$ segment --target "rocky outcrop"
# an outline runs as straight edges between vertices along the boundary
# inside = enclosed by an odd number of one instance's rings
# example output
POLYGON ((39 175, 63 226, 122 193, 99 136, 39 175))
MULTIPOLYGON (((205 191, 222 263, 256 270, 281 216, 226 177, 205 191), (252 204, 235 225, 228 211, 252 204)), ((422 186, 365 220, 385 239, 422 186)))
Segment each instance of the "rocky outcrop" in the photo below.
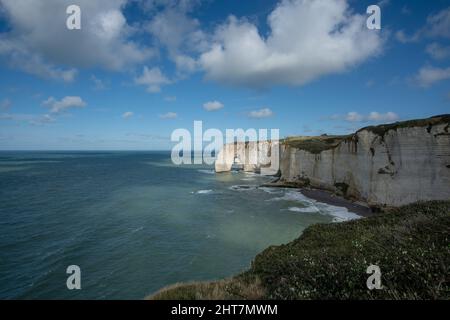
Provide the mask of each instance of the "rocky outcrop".
MULTIPOLYGON (((432 118, 364 128, 351 135, 344 137, 321 137, 300 139, 293 142, 288 139, 281 142, 280 153, 280 168, 281 174, 280 183, 303 185, 334 191, 348 198, 363 201, 373 206, 398 206, 424 200, 450 200, 450 114, 432 118)), ((240 152, 255 152, 243 145, 240 152)), ((215 166, 217 171, 227 171, 228 167, 215 166)), ((254 170, 250 166, 245 170, 254 170)))

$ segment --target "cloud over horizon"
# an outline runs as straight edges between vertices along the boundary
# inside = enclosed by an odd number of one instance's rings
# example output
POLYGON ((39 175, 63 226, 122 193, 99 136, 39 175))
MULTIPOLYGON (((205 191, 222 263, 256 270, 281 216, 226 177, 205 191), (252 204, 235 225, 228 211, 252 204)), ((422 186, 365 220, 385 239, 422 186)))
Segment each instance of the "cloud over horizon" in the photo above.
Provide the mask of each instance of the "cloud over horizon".
POLYGON ((216 111, 221 109, 225 107, 224 106, 221 102, 217 101, 211 101, 203 104, 203 108, 207 111, 216 111))
POLYGON ((353 123, 368 122, 387 122, 387 123, 396 121, 401 119, 396 113, 391 111, 384 113, 373 111, 366 115, 355 111, 351 111, 344 115, 333 115, 324 119, 338 121, 344 121, 353 123))
POLYGON ((168 112, 164 114, 161 114, 159 117, 159 118, 164 119, 174 119, 178 117, 178 114, 174 112, 168 112))
POLYGON ((248 113, 248 117, 257 119, 266 118, 273 116, 273 113, 271 109, 269 108, 261 108, 263 109, 255 110, 254 110, 248 113))
POLYGON ((63 112, 73 108, 83 108, 87 105, 86 103, 81 97, 77 96, 66 96, 60 100, 56 100, 54 97, 50 97, 42 103, 45 106, 49 108, 51 113, 55 113, 55 114, 63 112))

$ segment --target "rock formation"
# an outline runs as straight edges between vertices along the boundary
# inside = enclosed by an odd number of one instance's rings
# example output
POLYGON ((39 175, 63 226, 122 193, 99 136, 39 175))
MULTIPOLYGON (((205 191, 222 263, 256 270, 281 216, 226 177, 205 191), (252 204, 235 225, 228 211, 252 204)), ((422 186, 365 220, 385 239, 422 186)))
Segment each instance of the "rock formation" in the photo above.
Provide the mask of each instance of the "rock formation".
MULTIPOLYGON (((372 206, 398 206, 418 201, 450 199, 450 114, 430 118, 364 128, 349 136, 330 136, 290 138, 280 141, 279 167, 281 175, 278 183, 313 187, 332 191, 351 199, 363 201, 372 206)), ((243 163, 245 171, 262 172, 271 165, 269 154, 274 152, 278 143, 265 141, 259 142, 238 143, 225 145, 216 162, 216 172, 230 171, 235 158, 248 159, 243 163)), ((274 174, 276 170, 272 162, 272 168, 267 173, 274 174)))

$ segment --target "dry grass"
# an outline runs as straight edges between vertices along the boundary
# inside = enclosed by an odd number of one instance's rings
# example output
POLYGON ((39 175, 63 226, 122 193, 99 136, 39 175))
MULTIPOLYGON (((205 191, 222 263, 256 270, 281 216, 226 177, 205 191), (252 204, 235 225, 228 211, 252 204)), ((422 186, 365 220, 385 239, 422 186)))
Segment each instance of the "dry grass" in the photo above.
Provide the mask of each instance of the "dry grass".
POLYGON ((261 281, 257 278, 247 279, 243 277, 238 277, 234 278, 210 282, 179 283, 163 288, 156 293, 147 297, 148 300, 232 300, 241 299, 252 300, 263 299, 265 296, 265 291, 261 284, 261 281))
POLYGON ((279 300, 300 299, 450 299, 450 254, 449 250, 450 236, 450 201, 431 201, 413 204, 393 209, 388 212, 371 217, 342 223, 318 224, 308 227, 299 238, 285 245, 270 247, 257 255, 249 270, 233 278, 219 281, 184 284, 178 284, 165 288, 147 299, 173 300, 184 299, 192 300, 197 299, 217 300, 226 299, 275 299, 279 300), (366 270, 371 263, 381 267, 383 289, 370 291, 366 286, 367 275, 366 270))

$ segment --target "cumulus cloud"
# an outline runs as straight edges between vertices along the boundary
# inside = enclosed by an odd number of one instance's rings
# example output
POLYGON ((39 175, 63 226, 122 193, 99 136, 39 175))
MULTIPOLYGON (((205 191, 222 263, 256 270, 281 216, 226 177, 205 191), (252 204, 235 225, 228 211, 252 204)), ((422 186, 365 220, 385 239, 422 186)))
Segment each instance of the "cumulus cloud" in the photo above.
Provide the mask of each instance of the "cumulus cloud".
POLYGON ((419 38, 419 33, 418 33, 411 35, 407 35, 404 30, 400 30, 395 33, 395 37, 399 42, 404 43, 409 43, 418 41, 420 37, 419 38))
POLYGON ((91 75, 91 80, 94 84, 94 90, 99 91, 107 89, 107 87, 103 80, 102 80, 98 78, 94 75, 91 75))
POLYGON ((366 115, 356 112, 352 111, 344 115, 333 115, 327 118, 328 120, 341 121, 343 120, 349 122, 392 122, 399 120, 400 118, 396 113, 389 111, 391 112, 382 113, 374 111, 366 115))
POLYGON ((11 107, 12 103, 10 99, 6 98, 0 101, 0 109, 5 110, 9 109, 11 107))
POLYGON ((174 62, 179 72, 184 73, 190 73, 198 70, 198 63, 190 54, 198 53, 206 49, 207 43, 207 35, 201 30, 199 21, 189 16, 190 11, 196 7, 197 1, 183 1, 167 1, 163 4, 164 8, 157 13, 146 26, 146 29, 162 46, 166 48, 169 54, 169 58, 174 62))
POLYGON ((450 38, 450 6, 434 15, 430 15, 427 19, 427 26, 429 30, 425 31, 427 35, 431 36, 436 37, 450 38))
POLYGON ((45 102, 44 100, 43 105, 49 108, 51 113, 57 114, 69 110, 67 109, 78 108, 82 108, 86 106, 86 104, 81 97, 77 96, 67 96, 59 100, 57 100, 53 97, 49 97, 45 102))
POLYGON ((211 101, 203 104, 203 108, 207 111, 215 111, 223 108, 224 106, 221 102, 217 101, 211 101))
POLYGON ((166 96, 164 99, 165 101, 170 102, 174 102, 178 99, 177 98, 176 96, 166 96))
POLYGON ((445 46, 435 42, 430 44, 426 47, 426 52, 433 58, 437 60, 443 60, 447 58, 450 58, 450 46, 445 46))
POLYGON ((368 117, 369 122, 370 121, 379 122, 391 122, 395 121, 399 119, 399 117, 396 113, 392 112, 388 112, 384 114, 383 113, 375 112, 371 112, 368 117))
POLYGON ((66 26, 66 7, 74 2, 67 0, 50 0, 29 2, 25 0, 0 0, 0 4, 11 30, 0 34, 0 56, 13 67, 44 78, 59 79, 69 82, 76 77, 76 68, 97 66, 112 70, 120 70, 129 65, 142 62, 152 56, 153 52, 149 47, 143 47, 130 39, 134 31, 127 23, 121 11, 127 0, 78 0, 77 4, 82 8, 82 30, 68 30, 66 26), (67 68, 56 67, 59 65, 70 66, 67 68))
POLYGON ((282 0, 268 18, 269 34, 263 37, 256 26, 246 20, 231 16, 226 23, 217 28, 209 49, 200 56, 199 62, 206 74, 206 78, 228 84, 255 87, 265 87, 279 84, 302 85, 329 74, 343 72, 380 52, 383 42, 379 32, 367 29, 365 16, 352 13, 345 0, 282 0))
POLYGON ((365 118, 362 115, 356 112, 350 112, 346 115, 345 119, 346 121, 353 122, 359 122, 363 120, 365 118))
POLYGON ((263 108, 261 109, 252 111, 248 113, 248 115, 250 118, 254 118, 258 119, 263 118, 267 118, 273 116, 273 112, 268 108, 263 108))
POLYGON ((123 120, 124 119, 128 119, 132 117, 133 117, 134 113, 130 111, 126 112, 122 115, 123 120))
POLYGON ((407 6, 406 5, 401 8, 401 13, 404 15, 410 15, 412 13, 411 9, 407 6))
POLYGON ((33 125, 43 125, 49 123, 55 122, 56 120, 55 118, 48 114, 40 115, 29 114, 7 113, 3 113, 1 114, 0 115, 0 120, 7 120, 17 122, 22 122, 27 123, 33 125))
POLYGON ((178 114, 177 116, 177 113, 173 112, 168 112, 168 113, 160 115, 159 117, 162 119, 173 119, 177 118, 178 114))
POLYGON ((445 80, 450 79, 450 67, 446 68, 441 68, 430 66, 424 66, 419 70, 417 74, 413 79, 414 82, 421 87, 426 88, 431 86, 441 81, 445 80))
POLYGON ((400 30, 396 32, 396 36, 397 40, 403 43, 415 42, 420 40, 424 38, 441 38, 450 39, 450 7, 448 7, 435 14, 429 15, 427 18, 426 25, 411 35, 407 35, 404 30, 400 30))
POLYGON ((161 86, 172 83, 161 71, 158 67, 153 67, 155 68, 150 69, 146 66, 144 66, 142 74, 134 79, 135 83, 139 85, 147 86, 147 91, 151 93, 157 93, 161 91, 161 86))

